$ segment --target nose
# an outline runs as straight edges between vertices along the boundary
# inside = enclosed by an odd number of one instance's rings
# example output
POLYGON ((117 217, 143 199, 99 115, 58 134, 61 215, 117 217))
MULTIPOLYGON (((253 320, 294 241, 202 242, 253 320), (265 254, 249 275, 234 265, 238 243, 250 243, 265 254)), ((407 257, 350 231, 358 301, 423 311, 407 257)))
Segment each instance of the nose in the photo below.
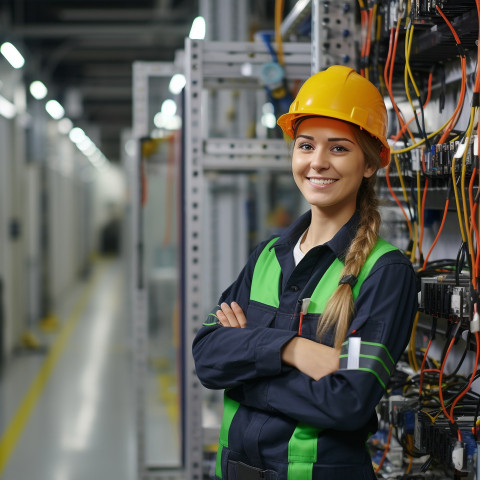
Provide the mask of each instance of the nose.
POLYGON ((314 170, 319 171, 328 169, 330 165, 329 157, 328 152, 321 148, 318 148, 315 152, 315 153, 312 157, 311 162, 311 166, 314 170))

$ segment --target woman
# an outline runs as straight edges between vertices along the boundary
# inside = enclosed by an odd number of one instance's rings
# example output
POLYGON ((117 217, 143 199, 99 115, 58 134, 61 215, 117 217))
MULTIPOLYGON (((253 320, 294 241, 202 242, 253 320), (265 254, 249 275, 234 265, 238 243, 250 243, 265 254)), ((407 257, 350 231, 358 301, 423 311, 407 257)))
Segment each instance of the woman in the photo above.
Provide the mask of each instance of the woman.
POLYGON ((268 479, 308 480, 313 479, 375 479, 365 441, 377 428, 376 406, 383 394, 395 364, 407 345, 416 308, 416 276, 408 260, 399 250, 378 237, 380 220, 374 188, 377 169, 388 165, 389 153, 386 137, 386 111, 382 97, 374 85, 348 67, 334 66, 307 79, 287 113, 277 120, 283 131, 294 139, 292 166, 294 181, 312 208, 281 234, 260 244, 251 255, 239 277, 222 295, 219 305, 198 333, 193 345, 197 374, 206 388, 225 389, 225 404, 217 459, 216 478, 229 480, 268 479))

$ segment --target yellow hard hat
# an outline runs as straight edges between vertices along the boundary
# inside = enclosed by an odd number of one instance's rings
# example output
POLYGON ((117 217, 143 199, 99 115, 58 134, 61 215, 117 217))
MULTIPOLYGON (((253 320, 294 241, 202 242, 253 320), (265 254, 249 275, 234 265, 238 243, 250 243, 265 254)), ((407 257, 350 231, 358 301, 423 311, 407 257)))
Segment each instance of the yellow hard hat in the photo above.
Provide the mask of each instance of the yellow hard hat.
POLYGON ((296 121, 300 117, 316 115, 339 119, 356 125, 365 130, 378 139, 383 145, 381 156, 381 168, 389 164, 390 150, 386 137, 387 127, 387 113, 383 98, 377 88, 368 80, 349 67, 338 65, 334 65, 323 71, 313 75, 303 84, 290 107, 289 112, 279 117, 277 123, 287 135, 293 138, 296 121))

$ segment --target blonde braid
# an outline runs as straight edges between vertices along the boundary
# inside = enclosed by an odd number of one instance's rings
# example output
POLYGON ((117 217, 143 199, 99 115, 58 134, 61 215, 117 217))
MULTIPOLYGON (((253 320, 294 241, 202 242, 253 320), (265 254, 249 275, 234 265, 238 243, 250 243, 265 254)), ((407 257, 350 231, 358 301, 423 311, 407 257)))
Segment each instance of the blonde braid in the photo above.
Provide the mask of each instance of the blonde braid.
MULTIPOLYGON (((381 219, 378 209, 378 201, 374 187, 376 179, 376 172, 372 177, 363 179, 357 197, 357 208, 361 214, 357 232, 347 252, 345 259, 345 265, 340 276, 353 275, 357 277, 367 258, 377 241, 381 219)), ((351 322, 354 311, 352 288, 349 284, 343 284, 338 286, 326 304, 325 309, 318 322, 317 329, 317 337, 319 341, 327 331, 334 327, 335 337, 334 344, 335 348, 341 348, 351 322)), ((359 131, 356 136, 365 154, 365 161, 367 165, 378 164, 379 160, 378 153, 379 149, 377 141, 363 132, 359 131)))

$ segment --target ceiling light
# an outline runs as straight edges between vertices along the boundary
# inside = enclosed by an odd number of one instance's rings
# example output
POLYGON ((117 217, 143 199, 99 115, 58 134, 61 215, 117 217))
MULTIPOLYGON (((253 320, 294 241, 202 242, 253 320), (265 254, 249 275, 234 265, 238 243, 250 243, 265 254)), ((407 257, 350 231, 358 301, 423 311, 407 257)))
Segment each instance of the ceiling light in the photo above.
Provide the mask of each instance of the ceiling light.
POLYGON ((48 90, 46 86, 40 81, 33 81, 30 85, 29 89, 31 94, 35 99, 40 100, 46 97, 48 90))
POLYGON ((0 48, 0 52, 6 59, 11 65, 12 67, 17 69, 22 68, 25 62, 24 58, 15 46, 9 42, 4 42, 0 48))
POLYGON ((65 114, 65 110, 59 102, 55 100, 50 100, 46 103, 45 108, 46 110, 52 118, 56 120, 60 120, 65 114))
POLYGON ((80 143, 86 136, 85 132, 80 128, 78 127, 73 127, 69 133, 69 137, 72 142, 76 144, 80 143))
POLYGON ((184 87, 186 83, 186 79, 184 75, 182 74, 176 74, 172 76, 172 77, 169 84, 169 89, 172 94, 176 95, 180 93, 184 87))
POLYGON ((205 37, 206 32, 206 28, 205 19, 201 16, 199 16, 194 19, 189 35, 189 38, 194 39, 198 39, 203 40, 205 37))

